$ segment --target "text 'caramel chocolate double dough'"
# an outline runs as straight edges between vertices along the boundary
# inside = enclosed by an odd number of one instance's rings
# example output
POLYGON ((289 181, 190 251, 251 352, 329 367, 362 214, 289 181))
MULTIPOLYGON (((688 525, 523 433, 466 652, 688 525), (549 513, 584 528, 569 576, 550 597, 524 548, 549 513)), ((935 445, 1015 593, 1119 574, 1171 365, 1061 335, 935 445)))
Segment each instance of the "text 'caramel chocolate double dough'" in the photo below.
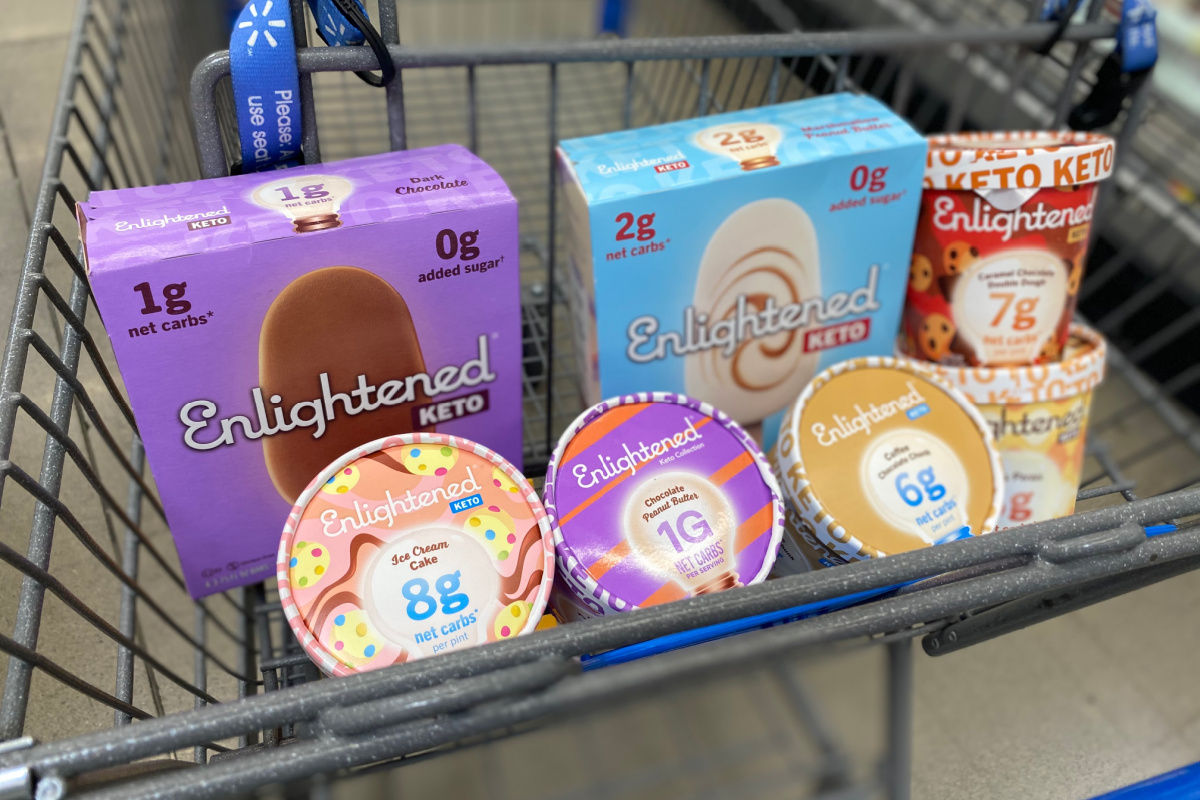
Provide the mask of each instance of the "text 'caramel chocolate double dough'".
POLYGON ((722 409, 767 447, 774 441, 783 411, 820 369, 849 357, 890 354, 901 317, 926 151, 924 140, 906 122, 873 98, 839 94, 561 142, 558 152, 568 236, 567 294, 574 320, 575 347, 586 401, 650 390, 680 393, 722 409))
POLYGON ((291 505, 317 473, 338 457, 379 437, 434 431, 480 443, 520 468, 522 460, 519 263, 516 201, 497 173, 463 147, 448 145, 285 170, 150 188, 95 192, 78 209, 91 285, 109 333, 191 594, 198 596, 260 580, 272 572, 279 529, 291 505))

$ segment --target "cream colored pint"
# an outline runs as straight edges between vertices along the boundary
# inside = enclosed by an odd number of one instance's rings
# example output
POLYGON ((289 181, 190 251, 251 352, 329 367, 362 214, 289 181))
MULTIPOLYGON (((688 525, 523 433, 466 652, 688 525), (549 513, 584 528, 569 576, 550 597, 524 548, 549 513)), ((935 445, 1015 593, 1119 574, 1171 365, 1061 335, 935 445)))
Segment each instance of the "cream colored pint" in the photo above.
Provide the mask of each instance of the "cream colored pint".
POLYGON ((933 373, 957 388, 979 407, 995 438, 1004 465, 1006 490, 999 528, 1007 528, 1065 516, 1073 512, 1081 476, 1092 391, 1104 379, 1106 343, 1096 331, 1077 324, 1072 326, 1062 362, 1024 367, 966 368, 931 366, 933 373))
MULTIPOLYGON (((734 326, 740 318, 821 298, 820 262, 816 231, 808 215, 795 202, 774 198, 749 203, 730 215, 714 233, 705 250, 697 273, 694 303, 698 322, 701 314, 711 330, 723 321, 734 326)), ((817 369, 820 352, 805 352, 805 331, 820 326, 815 314, 811 325, 739 341, 731 355, 725 348, 706 349, 687 356, 685 363, 686 394, 701 397, 721 409, 731 409, 731 416, 741 425, 754 425, 786 406, 807 384, 817 369)))
POLYGON ((796 514, 795 528, 811 532, 827 549, 828 561, 869 559, 994 531, 1003 499, 1003 474, 986 421, 964 396, 909 359, 870 357, 844 361, 818 374, 786 413, 774 455, 786 500, 796 514))

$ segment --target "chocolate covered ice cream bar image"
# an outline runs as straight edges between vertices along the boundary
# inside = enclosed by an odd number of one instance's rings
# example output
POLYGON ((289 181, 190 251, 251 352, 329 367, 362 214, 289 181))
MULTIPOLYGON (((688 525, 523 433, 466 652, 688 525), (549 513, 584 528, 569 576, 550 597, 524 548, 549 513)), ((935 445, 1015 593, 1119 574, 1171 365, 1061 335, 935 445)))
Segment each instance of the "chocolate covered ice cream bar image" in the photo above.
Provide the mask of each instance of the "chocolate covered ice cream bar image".
POLYGON ((275 299, 264 318, 259 341, 259 377, 263 398, 272 406, 286 407, 315 398, 326 408, 312 410, 323 415, 324 429, 317 436, 314 426, 297 427, 263 438, 264 459, 274 486, 288 502, 294 502, 312 478, 332 461, 355 447, 385 436, 434 429, 415 425, 413 408, 429 400, 419 382, 408 382, 414 396, 399 404, 385 404, 378 387, 386 381, 399 380, 425 372, 425 362, 407 303, 390 284, 364 269, 337 265, 308 273, 289 283, 275 299))

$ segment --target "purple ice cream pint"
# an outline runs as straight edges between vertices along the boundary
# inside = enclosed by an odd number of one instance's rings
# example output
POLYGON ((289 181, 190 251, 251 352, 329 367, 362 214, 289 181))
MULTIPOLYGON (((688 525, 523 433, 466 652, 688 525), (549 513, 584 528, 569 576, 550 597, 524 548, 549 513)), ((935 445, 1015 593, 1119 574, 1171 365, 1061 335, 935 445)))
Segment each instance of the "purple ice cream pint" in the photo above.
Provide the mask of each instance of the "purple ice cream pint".
POLYGON ((569 618, 600 616, 761 582, 771 569, 784 530, 784 509, 776 480, 756 443, 734 420, 712 406, 679 394, 655 392, 620 396, 602 402, 583 412, 562 435, 548 465, 543 499, 553 532, 557 571, 555 608, 569 618))
POLYGON ((498 173, 463 147, 448 145, 282 170, 155 187, 95 192, 77 209, 90 283, 110 338, 175 542, 188 589, 195 597, 265 579, 272 574, 280 527, 308 482, 336 458, 372 440, 401 434, 438 433, 478 442, 521 468, 522 448, 518 213, 516 201, 498 173))

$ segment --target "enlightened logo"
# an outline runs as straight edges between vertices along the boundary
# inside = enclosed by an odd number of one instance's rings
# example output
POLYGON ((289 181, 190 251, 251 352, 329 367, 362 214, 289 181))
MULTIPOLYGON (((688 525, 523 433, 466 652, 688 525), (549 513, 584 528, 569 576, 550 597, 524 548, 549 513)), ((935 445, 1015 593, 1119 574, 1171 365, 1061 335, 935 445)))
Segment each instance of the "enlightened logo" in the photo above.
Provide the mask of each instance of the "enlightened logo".
POLYGON ((695 428, 691 419, 687 418, 683 430, 647 445, 640 440, 634 449, 627 442, 620 443, 624 454, 615 458, 598 453, 596 457, 600 468, 590 469, 585 463, 578 463, 572 468, 571 473, 580 488, 590 488, 609 481, 626 472, 632 476, 636 475, 637 468, 687 443, 700 440, 704 436, 695 428))
MULTIPOLYGON (((432 398, 467 387, 495 381, 497 376, 490 368, 487 335, 478 337, 478 357, 457 365, 448 365, 436 371, 433 376, 423 371, 401 379, 388 380, 377 386, 367 383, 367 375, 358 375, 356 388, 348 393, 332 392, 327 373, 320 373, 321 397, 295 403, 286 409, 278 404, 269 411, 260 386, 251 391, 256 414, 254 419, 240 413, 215 422, 218 409, 216 402, 202 399, 189 402, 180 407, 179 418, 186 429, 183 438, 187 447, 200 452, 236 443, 235 429, 240 428, 242 436, 249 441, 304 427, 313 427, 312 439, 317 439, 324 435, 328 424, 336 419, 339 402, 348 417, 385 407, 415 402, 419 389, 428 397, 432 398), (220 434, 210 442, 198 441, 197 436, 211 426, 220 428, 220 434), (192 417, 196 410, 200 419, 192 417)), ((269 403, 280 404, 282 397, 272 394, 269 403)))
POLYGON ((880 404, 870 403, 866 409, 856 402, 853 407, 855 412, 853 416, 834 414, 830 424, 816 422, 811 425, 811 430, 820 445, 827 447, 860 433, 870 434, 873 427, 900 413, 924 404, 925 400, 911 380, 907 381, 908 393, 892 400, 880 404))
POLYGON ((635 363, 647 363, 665 358, 669 355, 680 356, 719 348, 726 357, 733 357, 744 342, 800 329, 813 324, 876 311, 881 307, 876 298, 879 266, 871 265, 866 284, 850 293, 836 293, 827 297, 808 298, 795 303, 777 305, 772 295, 760 299, 739 295, 726 317, 714 322, 703 312, 697 312, 694 306, 685 307, 683 314, 683 332, 669 331, 659 333, 660 321, 653 315, 640 316, 631 321, 627 329, 628 344, 625 355, 635 363))
MULTIPOLYGON (((323 535, 333 538, 352 530, 357 531, 382 524, 389 528, 393 526, 398 515, 410 513, 441 502, 449 502, 462 496, 481 491, 481 487, 474 477, 472 466, 466 466, 467 478, 460 482, 454 482, 414 494, 410 488, 402 497, 393 497, 391 490, 385 490, 385 501, 374 506, 354 500, 353 505, 355 514, 339 517, 336 509, 328 508, 320 514, 323 535)), ((447 547, 442 543, 425 548, 422 553, 447 547)))
POLYGON ((230 213, 225 205, 218 209, 190 214, 178 214, 174 215, 164 214, 160 217, 146 218, 140 218, 135 222, 121 220, 116 222, 113 229, 117 232, 124 232, 149 228, 165 228, 168 224, 182 222, 191 222, 217 218, 229 217, 230 213))
POLYGON ((1032 209, 1021 208, 1007 212, 999 211, 979 197, 973 197, 971 212, 957 210, 954 197, 942 196, 935 199, 932 225, 940 231, 961 232, 1000 233, 1002 241, 1008 242, 1015 234, 1077 226, 1088 222, 1092 219, 1096 195, 1093 191, 1090 202, 1073 208, 1057 209, 1040 202, 1032 209))

